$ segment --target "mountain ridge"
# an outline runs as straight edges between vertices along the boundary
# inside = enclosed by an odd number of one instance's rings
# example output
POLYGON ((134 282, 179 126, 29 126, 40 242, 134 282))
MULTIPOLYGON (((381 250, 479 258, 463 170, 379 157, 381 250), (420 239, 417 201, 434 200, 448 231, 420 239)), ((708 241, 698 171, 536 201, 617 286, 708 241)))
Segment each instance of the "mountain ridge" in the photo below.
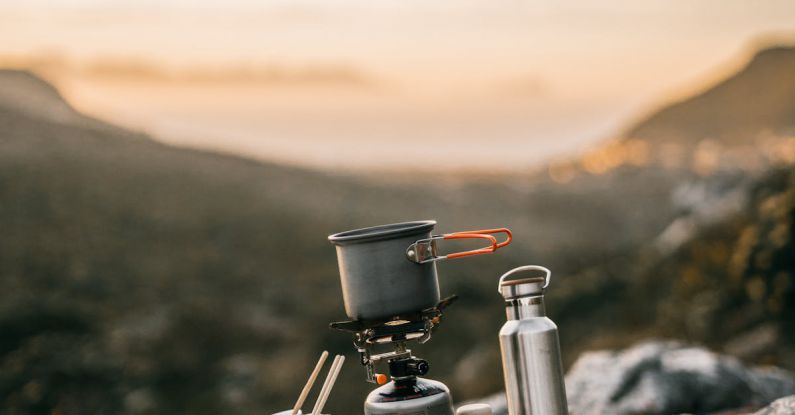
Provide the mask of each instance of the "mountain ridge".
POLYGON ((752 143, 758 135, 765 133, 795 135, 795 46, 781 46, 770 47, 757 51, 743 68, 726 78, 694 95, 675 101, 656 110, 625 130, 621 136, 631 139, 640 139, 656 145, 664 141, 691 146, 703 139, 713 139, 728 144, 752 143), (769 81, 774 79, 776 83, 769 86, 769 81))
POLYGON ((29 71, 17 69, 0 69, 0 105, 16 109, 31 115, 59 122, 74 122, 84 117, 71 107, 55 87, 29 71))

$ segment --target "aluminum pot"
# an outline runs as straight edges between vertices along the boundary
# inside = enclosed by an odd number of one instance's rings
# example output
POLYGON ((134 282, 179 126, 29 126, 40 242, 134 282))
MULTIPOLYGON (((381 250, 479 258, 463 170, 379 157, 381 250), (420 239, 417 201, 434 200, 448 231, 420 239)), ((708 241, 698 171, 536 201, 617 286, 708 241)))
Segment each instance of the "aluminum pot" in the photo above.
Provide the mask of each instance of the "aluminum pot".
POLYGON ((436 306, 440 299, 436 265, 437 261, 493 252, 511 242, 511 232, 505 228, 436 235, 431 234, 436 222, 431 220, 383 225, 338 233, 327 237, 336 247, 345 310, 349 318, 356 320, 379 320, 419 311, 436 306), (470 238, 481 239, 488 242, 488 246, 473 250, 442 255, 437 251, 437 241, 445 239, 466 239, 470 238), (493 235, 499 233, 506 234, 506 239, 499 243, 493 235))

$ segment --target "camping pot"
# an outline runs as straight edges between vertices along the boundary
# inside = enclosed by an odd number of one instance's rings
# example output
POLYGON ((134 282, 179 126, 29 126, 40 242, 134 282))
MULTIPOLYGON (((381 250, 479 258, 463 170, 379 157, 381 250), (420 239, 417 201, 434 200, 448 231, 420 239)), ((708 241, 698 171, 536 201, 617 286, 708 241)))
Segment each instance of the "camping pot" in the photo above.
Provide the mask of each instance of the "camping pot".
POLYGON ((489 253, 509 244, 513 235, 505 228, 434 235, 430 234, 437 222, 428 220, 384 225, 342 232, 329 236, 329 240, 336 248, 345 309, 349 318, 356 320, 379 320, 424 310, 436 306, 440 299, 439 288, 435 263, 442 260, 489 253), (485 240, 488 245, 478 249, 441 255, 437 251, 437 241, 469 238, 485 240), (506 239, 499 243, 493 235, 500 233, 506 234, 506 239))

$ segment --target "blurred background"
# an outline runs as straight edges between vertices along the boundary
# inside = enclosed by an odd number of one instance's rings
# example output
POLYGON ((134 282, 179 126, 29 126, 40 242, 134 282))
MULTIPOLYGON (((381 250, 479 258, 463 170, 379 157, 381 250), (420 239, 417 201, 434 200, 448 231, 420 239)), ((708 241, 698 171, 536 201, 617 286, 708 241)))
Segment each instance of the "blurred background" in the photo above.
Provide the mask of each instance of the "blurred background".
POLYGON ((672 338, 702 344, 747 362, 795 368, 795 4, 789 1, 606 2, 578 4, 551 2, 295 0, 167 1, 30 0, 0 3, 0 266, 0 407, 3 413, 269 413, 292 406, 320 350, 347 354, 349 360, 327 406, 329 413, 357 413, 369 389, 347 334, 329 331, 327 323, 345 319, 334 250, 325 236, 346 229, 417 219, 437 219, 439 232, 509 226, 517 240, 498 254, 439 264, 441 292, 460 296, 432 341, 414 350, 432 363, 431 375, 450 386, 457 400, 473 399, 502 390, 497 331, 504 321, 502 299, 494 290, 499 274, 515 266, 536 262, 555 272, 547 298, 549 315, 559 324, 566 367, 584 350, 623 347, 647 338, 672 338))

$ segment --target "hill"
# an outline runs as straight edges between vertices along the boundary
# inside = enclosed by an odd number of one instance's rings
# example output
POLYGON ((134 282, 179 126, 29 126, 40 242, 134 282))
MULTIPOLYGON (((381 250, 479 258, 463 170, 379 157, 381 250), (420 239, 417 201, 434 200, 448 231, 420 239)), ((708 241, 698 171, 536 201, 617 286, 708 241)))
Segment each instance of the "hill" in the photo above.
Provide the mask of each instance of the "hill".
POLYGON ((23 112, 36 114, 41 117, 63 122, 72 121, 80 117, 63 99, 58 91, 51 85, 30 73, 22 70, 1 70, 0 76, 0 104, 7 106, 12 106, 23 112))
POLYGON ((750 143, 761 134, 768 134, 792 136, 795 132, 795 47, 778 46, 762 50, 755 54, 748 64, 737 73, 700 93, 660 109, 627 130, 623 135, 628 138, 641 139, 651 143, 672 142, 694 147, 701 139, 711 139, 730 144, 750 143))

